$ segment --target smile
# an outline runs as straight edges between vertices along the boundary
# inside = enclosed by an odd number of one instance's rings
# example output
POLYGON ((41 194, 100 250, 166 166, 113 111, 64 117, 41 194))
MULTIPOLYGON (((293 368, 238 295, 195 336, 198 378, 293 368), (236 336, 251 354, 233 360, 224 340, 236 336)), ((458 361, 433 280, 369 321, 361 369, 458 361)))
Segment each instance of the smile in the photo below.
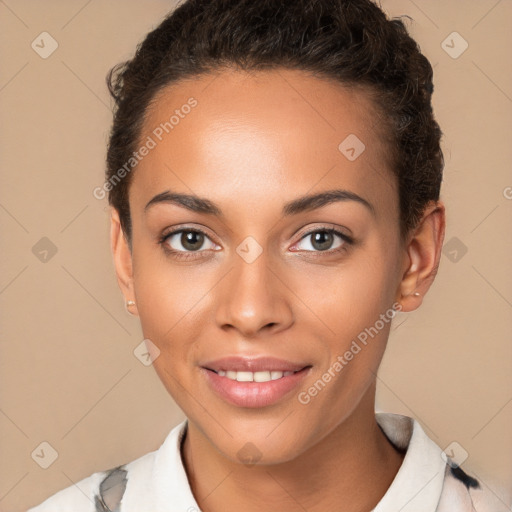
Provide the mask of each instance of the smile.
POLYGON ((295 395, 304 379, 310 372, 312 365, 306 365, 267 357, 259 358, 244 358, 235 356, 218 360, 201 365, 201 374, 204 378, 209 391, 222 400, 230 405, 247 408, 257 408, 266 407, 283 401, 290 397, 295 395))

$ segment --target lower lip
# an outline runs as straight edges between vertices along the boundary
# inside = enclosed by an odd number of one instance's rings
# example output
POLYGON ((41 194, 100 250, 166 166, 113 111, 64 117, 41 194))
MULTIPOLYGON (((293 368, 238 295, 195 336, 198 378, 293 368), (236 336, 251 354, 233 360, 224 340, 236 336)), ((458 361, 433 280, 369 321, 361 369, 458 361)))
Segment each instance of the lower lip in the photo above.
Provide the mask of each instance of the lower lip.
POLYGON ((268 406, 277 402, 297 387, 309 371, 311 367, 307 367, 290 375, 266 382, 241 382, 220 376, 213 371, 205 368, 201 369, 207 381, 213 390, 224 399, 231 404, 241 407, 255 408, 268 406))

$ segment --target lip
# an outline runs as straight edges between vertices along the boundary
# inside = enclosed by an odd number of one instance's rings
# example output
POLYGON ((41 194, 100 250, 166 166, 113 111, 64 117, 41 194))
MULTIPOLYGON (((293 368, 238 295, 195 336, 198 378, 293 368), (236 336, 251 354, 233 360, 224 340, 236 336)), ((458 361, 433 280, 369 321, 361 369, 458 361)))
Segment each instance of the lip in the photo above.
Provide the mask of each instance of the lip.
POLYGON ((205 363, 201 368, 201 372, 209 386, 220 398, 232 405, 248 408, 259 408, 268 406, 276 403, 283 399, 299 386, 311 369, 311 365, 291 362, 271 357, 247 358, 239 357, 228 357, 205 363), (266 382, 239 382, 217 374, 218 370, 231 371, 247 371, 254 372, 267 370, 271 371, 294 372, 290 375, 266 382))

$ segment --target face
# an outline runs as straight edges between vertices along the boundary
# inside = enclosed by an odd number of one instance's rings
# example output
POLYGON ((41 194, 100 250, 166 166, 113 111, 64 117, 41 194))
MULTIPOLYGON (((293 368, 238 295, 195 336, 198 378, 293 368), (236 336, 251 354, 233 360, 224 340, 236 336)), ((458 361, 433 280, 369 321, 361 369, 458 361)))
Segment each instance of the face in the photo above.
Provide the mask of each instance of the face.
POLYGON ((361 89, 349 89, 293 69, 248 74, 232 71, 196 78, 161 90, 148 114, 140 141, 156 143, 137 165, 129 191, 132 228, 131 274, 129 284, 145 336, 161 351, 153 364, 160 378, 189 419, 190 425, 224 455, 236 462, 243 446, 257 450, 262 462, 274 463, 294 459, 349 418, 373 383, 385 346, 403 272, 403 248, 400 241, 397 184, 389 168, 387 147, 379 131, 379 119, 368 95, 361 89), (174 114, 171 127, 163 124, 174 114))

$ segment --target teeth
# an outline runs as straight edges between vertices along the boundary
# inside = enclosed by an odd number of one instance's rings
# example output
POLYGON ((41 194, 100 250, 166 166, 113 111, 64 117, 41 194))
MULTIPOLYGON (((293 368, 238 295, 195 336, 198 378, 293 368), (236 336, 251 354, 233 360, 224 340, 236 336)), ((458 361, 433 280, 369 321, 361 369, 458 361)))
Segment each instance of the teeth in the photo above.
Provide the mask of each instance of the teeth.
POLYGON ((242 371, 226 371, 220 370, 217 372, 220 377, 225 377, 231 380, 235 380, 239 382, 267 382, 272 380, 276 380, 293 374, 293 371, 260 371, 256 372, 242 371))
POLYGON ((253 381, 256 382, 267 382, 271 380, 271 373, 268 371, 261 371, 259 372, 254 372, 253 377, 253 381))
POLYGON ((239 371, 240 372, 236 372, 236 380, 240 382, 249 382, 253 381, 253 375, 255 375, 251 372, 247 372, 239 371))

